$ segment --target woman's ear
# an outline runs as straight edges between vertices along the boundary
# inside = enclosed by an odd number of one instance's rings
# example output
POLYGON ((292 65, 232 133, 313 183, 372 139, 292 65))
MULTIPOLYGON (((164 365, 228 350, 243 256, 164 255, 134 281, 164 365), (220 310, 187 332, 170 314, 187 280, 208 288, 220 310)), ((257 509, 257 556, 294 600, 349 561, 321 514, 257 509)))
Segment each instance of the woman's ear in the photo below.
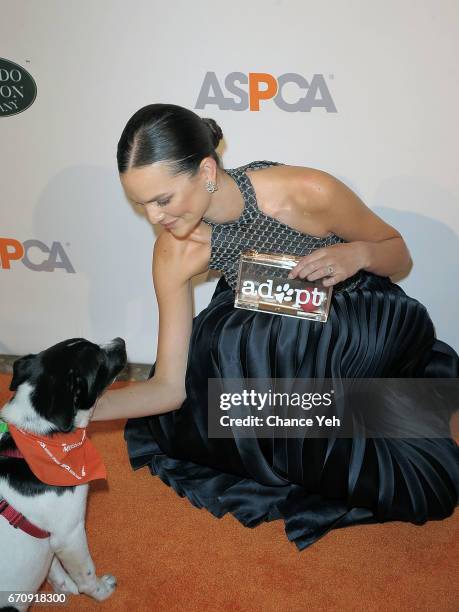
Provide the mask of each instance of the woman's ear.
POLYGON ((204 176, 206 180, 210 180, 214 182, 217 180, 217 165, 215 161, 212 157, 209 156, 203 159, 201 163, 201 167, 204 172, 204 176))
POLYGON ((20 384, 26 381, 30 376, 32 372, 33 361, 36 356, 35 354, 29 354, 16 360, 13 365, 13 376, 9 388, 10 391, 16 391, 20 384))

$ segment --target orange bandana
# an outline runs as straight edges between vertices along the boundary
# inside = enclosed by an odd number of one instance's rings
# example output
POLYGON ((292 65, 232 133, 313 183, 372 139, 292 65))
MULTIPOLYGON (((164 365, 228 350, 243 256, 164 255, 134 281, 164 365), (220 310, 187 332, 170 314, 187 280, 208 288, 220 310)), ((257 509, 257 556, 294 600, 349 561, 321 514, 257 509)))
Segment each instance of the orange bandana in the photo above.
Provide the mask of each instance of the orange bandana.
POLYGON ((70 433, 56 433, 52 437, 38 435, 27 432, 8 423, 9 430, 17 446, 22 453, 31 470, 40 481, 51 485, 64 486, 78 485, 97 479, 107 479, 106 470, 100 455, 87 436, 85 428, 79 428, 70 433))

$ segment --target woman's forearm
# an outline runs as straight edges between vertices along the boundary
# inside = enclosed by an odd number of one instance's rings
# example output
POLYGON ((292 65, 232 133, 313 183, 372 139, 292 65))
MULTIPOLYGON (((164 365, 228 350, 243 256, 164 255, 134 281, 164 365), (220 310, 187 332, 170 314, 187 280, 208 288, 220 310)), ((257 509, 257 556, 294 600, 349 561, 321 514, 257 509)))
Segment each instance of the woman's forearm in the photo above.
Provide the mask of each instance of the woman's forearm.
POLYGON ((93 421, 133 418, 169 412, 179 408, 185 399, 184 390, 180 391, 179 387, 166 383, 154 376, 150 379, 131 383, 125 387, 118 389, 110 389, 97 399, 92 417, 93 421))
POLYGON ((378 242, 360 242, 362 247, 364 264, 363 269, 381 276, 391 276, 400 273, 407 274, 412 264, 411 256, 408 249, 403 239, 399 237, 395 237, 378 242))

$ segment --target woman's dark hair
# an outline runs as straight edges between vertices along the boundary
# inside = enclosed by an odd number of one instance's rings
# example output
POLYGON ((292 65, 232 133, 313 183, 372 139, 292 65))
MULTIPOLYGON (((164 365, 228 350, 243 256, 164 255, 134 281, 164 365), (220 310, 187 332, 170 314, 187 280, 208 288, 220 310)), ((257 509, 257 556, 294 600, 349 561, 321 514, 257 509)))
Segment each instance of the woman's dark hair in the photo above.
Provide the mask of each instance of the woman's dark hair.
POLYGON ((223 136, 222 130, 213 119, 202 118, 192 111, 178 105, 157 103, 148 105, 138 110, 129 120, 124 129, 118 142, 117 155, 118 170, 120 174, 130 169, 150 165, 156 162, 166 162, 173 175, 187 173, 193 176, 197 171, 200 163, 204 157, 212 157, 221 168, 221 161, 215 150, 223 136))

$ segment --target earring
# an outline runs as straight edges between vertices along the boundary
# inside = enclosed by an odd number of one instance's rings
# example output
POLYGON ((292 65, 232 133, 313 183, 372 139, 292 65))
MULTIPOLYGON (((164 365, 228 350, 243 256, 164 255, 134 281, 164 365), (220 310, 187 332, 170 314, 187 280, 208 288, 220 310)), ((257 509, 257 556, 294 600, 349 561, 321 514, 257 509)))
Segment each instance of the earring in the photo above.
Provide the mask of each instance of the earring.
POLYGON ((206 182, 206 189, 209 193, 213 193, 218 190, 218 188, 217 184, 209 180, 209 181, 206 182))

